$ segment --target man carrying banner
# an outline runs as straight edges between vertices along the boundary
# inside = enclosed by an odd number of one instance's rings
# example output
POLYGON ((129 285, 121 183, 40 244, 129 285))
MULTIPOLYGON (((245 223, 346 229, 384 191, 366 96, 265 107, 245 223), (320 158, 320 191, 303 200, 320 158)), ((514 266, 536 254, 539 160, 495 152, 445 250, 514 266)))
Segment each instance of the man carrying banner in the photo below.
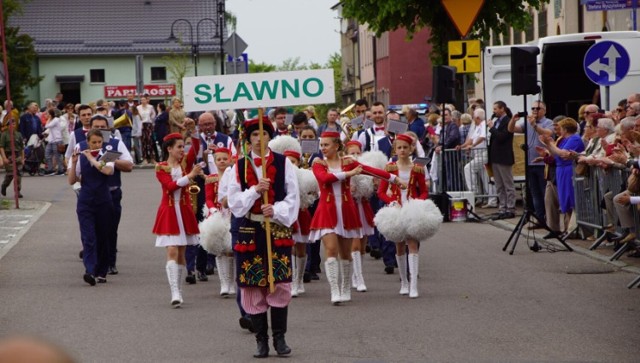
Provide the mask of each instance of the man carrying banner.
POLYGON ((231 171, 235 173, 235 179, 229 183, 227 196, 229 208, 236 218, 241 218, 237 239, 234 244, 238 281, 240 288, 242 307, 249 314, 256 333, 257 351, 254 357, 260 358, 269 356, 267 310, 271 309, 271 321, 274 347, 278 355, 288 355, 291 351, 284 340, 287 326, 288 305, 291 299, 291 248, 294 244, 290 228, 297 218, 299 206, 299 193, 295 169, 289 160, 282 155, 269 151, 266 147, 274 132, 273 126, 266 117, 259 118, 244 122, 244 137, 250 144, 250 149, 245 157, 239 160, 231 171), (269 202, 263 203, 263 193, 267 194, 269 202), (275 287, 270 290, 270 281, 274 281, 275 287), (271 231, 271 236, 267 236, 267 231, 271 231), (260 133, 261 127, 265 132, 260 133))

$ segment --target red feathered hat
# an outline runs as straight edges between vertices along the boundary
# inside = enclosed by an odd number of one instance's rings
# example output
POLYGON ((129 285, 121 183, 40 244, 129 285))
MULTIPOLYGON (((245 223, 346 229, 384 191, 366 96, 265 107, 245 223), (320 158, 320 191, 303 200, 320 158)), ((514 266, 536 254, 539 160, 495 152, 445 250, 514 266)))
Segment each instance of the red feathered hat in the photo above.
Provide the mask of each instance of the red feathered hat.
POLYGON ((299 160, 300 160, 301 156, 301 154, 295 151, 291 150, 286 150, 288 151, 284 151, 283 155, 286 156, 290 156, 295 158, 299 160))
POLYGON ((348 148, 352 146, 357 146, 361 151, 362 149, 362 145, 359 141, 355 140, 350 140, 352 141, 348 141, 345 145, 345 149, 348 148))
POLYGON ((183 139, 183 135, 179 133, 172 133, 167 135, 163 138, 163 142, 166 142, 173 139, 183 139))
POLYGON ((407 142, 409 145, 413 145, 414 140, 413 139, 411 136, 403 134, 400 134, 396 136, 396 140, 407 142))
POLYGON ((214 153, 225 153, 229 155, 233 155, 232 154, 231 150, 225 147, 219 147, 215 149, 214 153))
POLYGON ((340 133, 338 132, 328 131, 326 131, 321 134, 321 138, 340 138, 340 133))

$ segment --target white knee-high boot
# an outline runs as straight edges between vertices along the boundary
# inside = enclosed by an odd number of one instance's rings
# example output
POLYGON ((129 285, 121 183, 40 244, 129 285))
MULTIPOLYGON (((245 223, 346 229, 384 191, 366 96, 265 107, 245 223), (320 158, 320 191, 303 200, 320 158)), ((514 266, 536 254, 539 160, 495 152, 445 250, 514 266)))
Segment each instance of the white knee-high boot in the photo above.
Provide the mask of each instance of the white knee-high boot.
POLYGON ((419 254, 409 254, 409 269, 411 276, 409 298, 417 298, 419 295, 417 286, 418 278, 419 254))
POLYGON ((228 268, 228 260, 226 256, 221 256, 216 256, 216 263, 218 270, 218 275, 220 283, 220 296, 229 296, 228 276, 227 278, 228 268))
POLYGON ((229 295, 234 295, 236 294, 235 267, 235 257, 231 256, 224 256, 227 260, 227 273, 226 275, 227 279, 227 283, 229 295))
POLYGON ((180 301, 181 305, 184 302, 182 294, 183 292, 182 288, 185 281, 183 277, 186 271, 186 267, 187 266, 178 264, 177 266, 178 278, 177 277, 178 288, 180 301))
POLYGON ((331 301, 334 305, 338 304, 341 300, 339 283, 338 282, 339 270, 338 261, 335 257, 331 257, 326 259, 325 264, 325 273, 327 277, 327 280, 330 286, 331 297, 331 301))
POLYGON ((303 256, 305 257, 295 257, 296 265, 295 270, 296 268, 296 275, 297 281, 296 279, 297 293, 300 295, 305 293, 303 277, 304 277, 304 271, 306 266, 307 256, 303 256))
POLYGON ((346 260, 340 260, 340 271, 341 279, 340 290, 341 302, 347 302, 351 301, 351 261, 344 259, 346 260))
POLYGON ((292 273, 291 292, 291 296, 293 297, 297 297, 298 295, 298 278, 297 273, 298 275, 297 264, 297 258, 296 256, 292 254, 291 262, 292 268, 292 273))
POLYGON ((398 266, 398 270, 400 275, 401 283, 400 294, 405 295, 409 294, 409 282, 407 276, 407 258, 405 254, 400 256, 396 255, 396 259, 398 266))
POLYGON ((182 300, 179 284, 180 266, 173 260, 169 260, 166 264, 166 271, 171 293, 171 304, 175 309, 181 306, 182 300))
POLYGON ((355 282, 357 291, 362 292, 366 292, 367 290, 364 280, 362 270, 362 260, 361 255, 359 251, 352 252, 353 272, 352 275, 355 276, 355 282))

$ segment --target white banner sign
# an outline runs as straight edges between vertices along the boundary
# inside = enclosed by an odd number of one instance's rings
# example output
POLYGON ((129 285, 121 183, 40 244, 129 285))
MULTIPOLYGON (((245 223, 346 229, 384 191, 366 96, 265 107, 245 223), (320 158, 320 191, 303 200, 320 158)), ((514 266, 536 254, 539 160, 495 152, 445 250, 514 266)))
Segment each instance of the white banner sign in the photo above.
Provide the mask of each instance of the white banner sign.
POLYGON ((335 102, 333 69, 323 69, 321 70, 312 70, 281 72, 243 74, 234 75, 189 77, 183 78, 184 105, 187 111, 197 111, 284 106, 319 104, 335 102))

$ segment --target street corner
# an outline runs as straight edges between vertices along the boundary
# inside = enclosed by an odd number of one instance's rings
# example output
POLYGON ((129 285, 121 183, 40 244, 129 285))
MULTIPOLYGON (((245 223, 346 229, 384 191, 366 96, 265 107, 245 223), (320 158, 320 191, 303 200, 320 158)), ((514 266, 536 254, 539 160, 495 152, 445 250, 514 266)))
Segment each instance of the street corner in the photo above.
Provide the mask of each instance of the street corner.
POLYGON ((51 204, 49 202, 35 201, 21 201, 19 205, 20 209, 16 209, 13 200, 9 199, 0 199, 0 260, 19 242, 21 238, 42 215, 47 211, 51 204))

